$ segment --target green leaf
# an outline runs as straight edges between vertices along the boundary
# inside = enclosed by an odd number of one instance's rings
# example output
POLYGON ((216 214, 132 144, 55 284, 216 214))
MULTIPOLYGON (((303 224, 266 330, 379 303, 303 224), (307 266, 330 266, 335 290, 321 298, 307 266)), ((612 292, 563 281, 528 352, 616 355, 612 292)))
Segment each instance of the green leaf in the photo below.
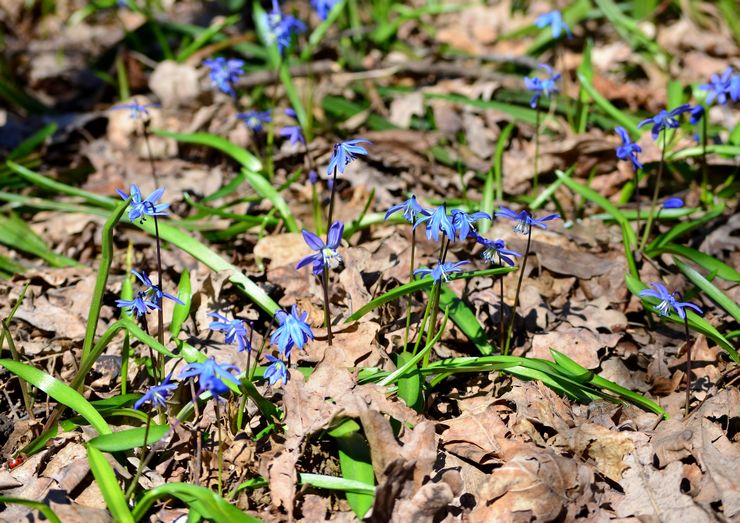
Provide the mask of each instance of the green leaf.
POLYGON ((740 307, 730 298, 708 280, 704 276, 694 269, 681 261, 677 258, 673 257, 674 262, 678 268, 682 271, 691 282, 707 294, 713 301, 719 305, 738 322, 740 322, 740 307))
POLYGON ((318 488, 329 490, 335 490, 359 494, 374 497, 375 491, 375 486, 366 483, 345 478, 318 474, 302 473, 299 476, 299 483, 312 486, 318 488))
POLYGON ((247 169, 242 169, 246 180, 259 195, 269 200, 281 215, 286 224, 286 228, 291 232, 297 232, 299 229, 294 217, 287 204, 280 194, 275 190, 267 179, 247 169))
MULTIPOLYGON (((515 122, 510 122, 503 130, 499 136, 492 166, 487 175, 483 191, 481 207, 481 211, 485 212, 492 216, 494 213, 494 196, 499 201, 503 201, 503 155, 510 135, 515 127, 515 122)), ((484 220, 480 225, 480 232, 485 233, 490 227, 490 222, 484 220)))
POLYGON ((461 330, 483 355, 488 355, 493 353, 494 347, 489 343, 487 334, 474 313, 449 287, 443 286, 440 293, 439 303, 440 309, 444 310, 449 307, 449 317, 461 330))
POLYGON ((39 236, 28 226, 26 222, 14 214, 7 216, 0 215, 0 243, 19 251, 34 255, 44 260, 54 267, 69 267, 80 266, 76 261, 53 252, 46 244, 43 239, 39 236))
POLYGON ((614 219, 624 227, 624 231, 626 235, 626 240, 629 245, 633 247, 636 245, 637 241, 634 231, 630 227, 629 222, 623 214, 611 202, 594 190, 581 184, 560 171, 555 171, 558 178, 562 180, 565 185, 575 192, 604 209, 607 212, 614 217, 614 219))
POLYGON ((23 363, 5 359, 0 359, 0 365, 12 373, 41 390, 58 402, 70 408, 82 416, 100 434, 111 434, 111 429, 94 407, 78 392, 64 383, 34 367, 23 363))
MULTIPOLYGON (((202 31, 189 45, 179 51, 176 56, 176 61, 181 63, 185 61, 203 47, 215 36, 222 32, 223 28, 233 25, 239 22, 241 17, 238 15, 233 15, 225 19, 221 19, 202 31)), ((219 20, 217 17, 215 20, 219 20)))
POLYGON ((609 102, 609 100, 599 93, 588 78, 583 71, 577 71, 577 75, 581 86, 601 109, 627 130, 632 136, 640 136, 641 132, 637 125, 640 121, 627 114, 622 112, 609 102))
MULTIPOLYGON (((415 365, 412 371, 404 373, 398 380, 398 385, 397 394, 405 403, 409 407, 420 413, 423 406, 422 384, 421 375, 415 365)), ((397 367, 400 369, 414 357, 412 353, 404 351, 398 354, 397 367)))
POLYGON ((670 243, 656 248, 647 253, 651 257, 662 254, 677 254, 689 260, 702 267, 711 273, 715 273, 719 277, 728 281, 735 282, 740 282, 740 272, 713 257, 692 248, 677 244, 670 243))
MULTIPOLYGON (((340 469, 344 479, 365 484, 371 489, 374 485, 374 475, 368 442, 360 433, 355 432, 346 436, 336 439, 339 450, 340 469)), ((374 494, 364 494, 347 491, 346 496, 351 508, 358 518, 362 519, 373 504, 374 494)))
POLYGON ((300 55, 301 61, 305 62, 309 60, 314 50, 319 44, 328 31, 334 24, 339 17, 347 2, 347 0, 339 0, 331 9, 326 19, 319 24, 319 26, 314 29, 309 38, 300 55))
POLYGON ((261 520, 245 513, 230 504, 223 498, 213 491, 204 487, 180 483, 168 483, 148 490, 141 498, 133 510, 134 521, 141 521, 156 500, 164 498, 174 497, 179 499, 192 510, 197 512, 204 518, 219 523, 261 523, 261 520))
POLYGON ((176 303, 173 309, 170 331, 173 337, 177 337, 182 327, 183 322, 186 320, 189 314, 191 305, 191 289, 190 272, 186 267, 182 272, 178 286, 178 292, 177 297, 183 304, 176 303))
POLYGON ((45 141, 45 140, 56 132, 58 125, 52 122, 47 125, 24 140, 7 156, 7 160, 16 160, 24 157, 32 152, 45 141))
POLYGON ((701 226, 715 218, 721 215, 725 206, 723 203, 713 207, 702 216, 694 220, 680 223, 674 226, 668 231, 657 236, 646 248, 646 252, 650 252, 669 243, 701 226))
POLYGON ((174 139, 181 142, 207 146, 221 151, 230 156, 248 170, 257 172, 262 170, 262 165, 259 159, 249 152, 226 139, 222 137, 208 133, 201 132, 191 133, 180 133, 159 129, 153 129, 152 132, 160 136, 174 139))
MULTIPOLYGON (((736 363, 740 363, 740 358, 735 348, 719 331, 706 320, 689 309, 686 309, 689 326, 694 330, 703 334, 710 338, 727 351, 731 359, 736 363)), ((658 304, 660 300, 652 297, 643 297, 639 296, 639 292, 647 288, 645 284, 637 278, 629 274, 625 274, 625 278, 627 286, 630 292, 640 298, 644 304, 654 306, 658 304)), ((669 316, 660 316, 683 327, 684 321, 675 312, 671 312, 669 316)))
POLYGON ((114 472, 110 465, 101 451, 92 446, 88 446, 88 459, 91 471, 102 494, 107 506, 116 522, 121 523, 134 523, 134 519, 128 508, 124 494, 118 483, 114 472))
POLYGON ((16 504, 25 506, 31 509, 39 511, 42 514, 52 523, 62 523, 62 522, 51 508, 44 503, 36 501, 9 496, 0 496, 0 504, 16 504))
MULTIPOLYGON (((144 446, 144 435, 146 431, 146 427, 137 427, 108 434, 96 436, 88 442, 88 446, 104 452, 120 452, 144 446)), ((149 430, 146 441, 147 446, 155 443, 162 439, 170 429, 169 425, 150 424, 149 430)))

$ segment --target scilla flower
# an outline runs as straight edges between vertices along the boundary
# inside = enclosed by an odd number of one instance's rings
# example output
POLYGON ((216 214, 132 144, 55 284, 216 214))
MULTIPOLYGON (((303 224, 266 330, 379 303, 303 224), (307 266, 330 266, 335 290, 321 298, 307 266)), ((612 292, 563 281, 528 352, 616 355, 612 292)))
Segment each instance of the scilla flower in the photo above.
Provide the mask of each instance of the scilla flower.
POLYGON ((532 226, 547 230, 547 225, 542 222, 560 218, 560 214, 552 214, 539 219, 532 216, 528 211, 524 210, 519 213, 517 213, 507 208, 502 207, 500 211, 496 212, 494 216, 502 216, 508 218, 517 222, 514 231, 521 234, 529 234, 532 226))
POLYGON ((283 137, 288 139, 291 145, 298 143, 305 143, 305 139, 303 135, 302 130, 300 126, 287 126, 279 129, 279 135, 283 137))
POLYGON ((554 70, 548 65, 542 63, 539 67, 547 72, 549 77, 542 79, 538 77, 525 77, 524 80, 525 87, 534 94, 530 101, 530 105, 532 108, 536 108, 540 97, 544 96, 548 98, 553 94, 559 93, 559 88, 556 82, 561 78, 560 73, 555 73, 554 70))
POLYGON ((622 140, 622 145, 616 148, 616 155, 621 160, 630 160, 635 170, 642 168, 643 166, 637 158, 637 154, 642 152, 641 148, 638 144, 631 142, 628 132, 622 127, 616 127, 615 130, 622 140))
POLYGON ((655 116, 644 120, 638 124, 638 129, 649 124, 653 125, 651 132, 652 138, 656 141, 661 131, 670 128, 678 128, 680 124, 677 119, 678 116, 691 110, 691 106, 688 104, 683 104, 670 111, 662 110, 655 116))
POLYGON ((216 312, 212 312, 208 315, 215 318, 219 321, 214 321, 209 324, 210 330, 220 331, 225 333, 225 341, 229 344, 237 342, 238 352, 251 351, 252 347, 247 337, 247 331, 244 322, 238 319, 230 320, 224 316, 216 312))
POLYGON ((446 206, 442 205, 433 211, 429 210, 424 210, 414 225, 414 229, 422 223, 426 223, 426 233, 427 239, 433 239, 438 242, 440 238, 440 232, 444 233, 450 241, 454 241, 456 236, 456 230, 450 218, 446 212, 446 206))
POLYGON ((690 109, 690 115, 689 122, 691 125, 695 125, 701 121, 704 116, 705 112, 705 107, 701 105, 697 105, 690 109))
POLYGON ((314 336, 310 327, 306 321, 308 313, 304 312, 299 315, 297 308, 293 305, 289 314, 282 310, 276 311, 275 317, 279 324, 278 328, 271 334, 271 343, 278 346, 279 350, 284 356, 288 357, 293 346, 302 349, 309 339, 313 340, 314 336))
POLYGON ((132 300, 128 300, 120 299, 116 300, 116 305, 121 308, 129 314, 135 313, 137 317, 147 314, 151 310, 159 310, 160 308, 158 304, 151 300, 146 292, 138 292, 132 300))
POLYGON ((146 288, 144 292, 149 296, 154 298, 153 302, 158 305, 161 305, 162 298, 166 298, 176 303, 184 305, 182 301, 173 295, 162 291, 159 286, 154 284, 144 271, 139 272, 135 270, 130 271, 137 277, 146 288))
POLYGON ((411 198, 399 204, 390 207, 386 213, 384 219, 387 220, 392 215, 400 211, 403 211, 403 217, 410 223, 414 223, 418 216, 420 216, 425 210, 418 204, 414 195, 411 195, 411 198))
POLYGON ((264 374, 265 379, 267 379, 271 385, 275 385, 279 380, 286 384, 288 380, 288 374, 286 365, 283 361, 267 353, 265 356, 270 363, 264 374))
POLYGON ((654 310, 662 316, 669 316, 672 308, 681 319, 686 319, 686 314, 683 308, 688 307, 693 309, 700 314, 704 314, 700 307, 688 302, 680 302, 676 300, 677 292, 670 293, 666 287, 660 283, 651 283, 650 285, 655 289, 645 289, 639 292, 639 297, 652 297, 661 300, 659 304, 654 306, 654 310))
POLYGON ((329 14, 332 9, 338 2, 338 0, 311 0, 311 5, 314 9, 321 20, 326 20, 329 14))
POLYGON ((305 24, 291 15, 286 15, 281 12, 278 0, 272 0, 272 10, 265 15, 271 43, 276 43, 278 50, 281 54, 290 46, 293 35, 305 32, 306 28, 305 24))
POLYGON ((368 155, 368 151, 364 147, 358 144, 367 143, 372 143, 364 139, 353 139, 347 141, 338 143, 334 145, 333 152, 327 170, 328 176, 332 176, 335 169, 341 174, 344 174, 346 166, 355 160, 358 155, 368 155))
POLYGON ((682 208, 684 205, 683 199, 676 197, 673 198, 670 198, 664 201, 662 207, 664 209, 673 209, 682 208))
POLYGON ((555 10, 542 15, 536 18, 535 23, 536 27, 540 28, 549 27, 551 28, 553 38, 558 39, 563 31, 564 31, 570 39, 572 35, 570 28, 564 20, 560 12, 555 10))
POLYGON ((214 58, 208 58, 202 62, 209 70, 209 77, 213 85, 226 94, 235 97, 236 93, 233 86, 244 73, 243 69, 245 62, 239 59, 227 59, 223 57, 218 57, 214 58))
POLYGON ((470 214, 458 209, 453 209, 451 212, 451 221, 456 232, 460 240, 465 240, 470 235, 475 233, 475 223, 479 220, 486 219, 491 221, 491 216, 487 213, 481 211, 470 214))
POLYGON ((179 376, 179 380, 197 376, 199 385, 199 394, 205 391, 209 391, 215 397, 228 392, 229 388, 225 383, 229 382, 238 387, 240 384, 239 380, 231 373, 232 370, 237 372, 240 370, 235 365, 227 364, 218 364, 213 358, 209 358, 202 363, 192 363, 188 365, 179 376))
POLYGON ((171 375, 170 373, 161 384, 149 388, 145 394, 140 399, 136 401, 133 407, 135 410, 139 410, 144 403, 149 403, 155 407, 165 407, 169 395, 178 387, 178 383, 170 383, 171 375))
POLYGON ((507 264, 512 267, 515 263, 512 257, 522 257, 519 252, 511 250, 505 248, 505 243, 503 239, 492 240, 476 235, 476 241, 482 245, 484 249, 481 254, 481 258, 488 263, 494 263, 498 260, 494 259, 498 257, 499 261, 507 264))
POLYGON ((119 104, 112 107, 111 106, 111 110, 129 110, 129 117, 133 120, 145 119, 149 117, 148 108, 152 108, 159 107, 159 104, 154 103, 148 104, 141 104, 134 102, 129 103, 119 104))
POLYGON ((703 84, 699 86, 700 90, 708 91, 706 98, 706 102, 707 106, 711 105, 715 100, 721 105, 726 105, 728 94, 730 94, 733 68, 729 65, 721 75, 717 74, 712 74, 709 83, 703 84))
POLYGON ((335 221, 331 226, 328 232, 328 242, 326 243, 319 237, 315 234, 305 229, 302 230, 302 234, 307 245, 313 250, 317 251, 316 253, 305 257, 296 265, 296 269, 299 269, 310 263, 313 263, 312 273, 316 275, 323 273, 325 267, 332 269, 339 267, 342 262, 341 256, 336 252, 341 243, 344 225, 341 221, 335 221))
POLYGON ((237 118, 243 121, 248 128, 255 132, 261 132, 265 124, 270 123, 272 119, 270 110, 260 112, 258 111, 250 111, 237 114, 237 118))
MULTIPOLYGON (((158 188, 146 198, 142 199, 141 193, 137 185, 132 184, 130 191, 131 197, 130 207, 128 213, 129 220, 133 222, 139 218, 142 224, 148 216, 167 216, 165 210, 168 209, 170 204, 157 204, 156 202, 161 198, 164 193, 164 188, 158 188)), ((123 200, 127 200, 130 196, 119 189, 115 190, 123 200)))
POLYGON ((423 276, 431 275, 435 283, 439 283, 442 281, 449 281, 450 274, 463 271, 460 266, 470 263, 469 261, 466 260, 454 263, 450 262, 443 263, 440 261, 434 269, 425 268, 421 268, 414 271, 415 275, 423 276))

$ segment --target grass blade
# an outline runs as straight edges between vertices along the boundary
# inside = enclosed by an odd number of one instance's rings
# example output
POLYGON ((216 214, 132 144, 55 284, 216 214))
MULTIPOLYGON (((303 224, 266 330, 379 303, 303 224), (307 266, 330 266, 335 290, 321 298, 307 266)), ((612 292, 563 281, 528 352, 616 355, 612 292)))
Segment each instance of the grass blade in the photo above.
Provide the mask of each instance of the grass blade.
POLYGON ((180 142, 188 143, 207 146, 218 150, 230 156, 244 167, 252 171, 258 171, 262 170, 262 165, 259 159, 249 152, 244 149, 237 146, 228 140, 222 137, 208 133, 201 132, 191 133, 180 133, 159 129, 153 129, 152 132, 160 136, 174 139, 180 142))
POLYGON ((681 261, 677 258, 673 257, 674 262, 677 266, 691 282, 707 294, 713 301, 719 305, 738 322, 740 322, 740 308, 736 303, 696 270, 681 261))
POLYGON ((87 449, 89 465, 98 486, 102 494, 108 508, 113 516, 114 520, 119 523, 134 523, 134 519, 128 508, 124 494, 119 485, 114 472, 112 468, 101 451, 89 445, 87 449))
POLYGON ((483 355, 489 355, 493 353, 494 348, 488 341, 488 336, 478 320, 474 312, 447 286, 443 286, 440 293, 439 305, 442 310, 449 308, 449 317, 461 330, 483 355))
POLYGON ((0 496, 0 504, 16 504, 25 506, 38 511, 42 514, 52 523, 62 523, 62 522, 51 508, 44 503, 37 501, 14 497, 6 496, 0 496))
POLYGON ((735 282, 740 282, 740 272, 713 257, 694 249, 677 244, 670 243, 657 248, 648 253, 652 257, 662 254, 676 254, 681 256, 704 268, 710 273, 714 273, 719 277, 728 281, 735 282))
MULTIPOLYGON (((88 446, 104 452, 118 452, 130 450, 144 446, 144 435, 146 431, 146 427, 137 427, 132 429, 128 429, 108 434, 96 436, 88 441, 88 446)), ((159 441, 167 434, 170 429, 170 425, 151 424, 149 430, 147 437, 146 444, 150 445, 159 441)))
MULTIPOLYGON (((374 473, 370 453, 369 445, 365 437, 358 432, 354 432, 346 436, 336 438, 339 451, 339 458, 342 477, 353 482, 362 483, 373 489, 374 483, 374 473)), ((373 504, 374 494, 352 492, 348 491, 346 496, 351 508, 358 518, 362 519, 373 504)))
POLYGON ((95 408, 77 391, 59 380, 36 368, 23 363, 5 359, 0 359, 0 365, 12 373, 36 387, 58 402, 72 409, 80 415, 100 434, 108 434, 112 432, 109 426, 95 408))
POLYGON ((181 329, 183 323, 187 318, 189 314, 191 305, 191 283, 189 270, 186 268, 182 272, 178 286, 178 292, 177 297, 184 304, 176 303, 174 307, 171 321, 170 330, 173 337, 177 337, 181 329))

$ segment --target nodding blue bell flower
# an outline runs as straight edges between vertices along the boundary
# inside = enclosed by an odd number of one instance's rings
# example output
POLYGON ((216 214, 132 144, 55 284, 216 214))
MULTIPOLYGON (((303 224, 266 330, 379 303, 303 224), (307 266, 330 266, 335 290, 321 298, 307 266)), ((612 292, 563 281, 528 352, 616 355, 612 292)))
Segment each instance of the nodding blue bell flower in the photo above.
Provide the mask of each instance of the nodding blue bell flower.
POLYGON ((478 220, 486 219, 491 221, 491 216, 487 213, 481 211, 470 214, 458 209, 453 209, 451 212, 451 221, 460 240, 464 240, 476 233, 475 224, 478 220))
POLYGON ((681 302, 677 301, 678 293, 674 291, 673 293, 669 292, 667 288, 660 283, 654 282, 649 285, 654 289, 644 289, 637 294, 641 297, 652 297, 661 300, 659 304, 654 306, 654 310, 661 316, 669 316, 672 308, 682 320, 686 318, 686 313, 683 309, 687 307, 694 310, 699 314, 703 314, 703 310, 696 305, 688 302, 681 302))
POLYGON ((178 387, 178 383, 171 383, 170 380, 172 375, 170 373, 161 384, 150 387, 145 394, 134 403, 133 410, 139 410, 143 404, 148 402, 155 407, 165 407, 169 395, 178 387))
POLYGON ((560 214, 552 214, 538 219, 536 218, 526 210, 517 213, 507 208, 502 207, 500 211, 496 212, 494 216, 502 216, 517 222, 514 228, 515 232, 525 235, 529 234, 532 226, 547 230, 547 225, 542 222, 560 218, 560 214))
POLYGON ((288 376, 287 368, 284 362, 270 354, 266 354, 265 357, 270 363, 270 364, 264 373, 264 378, 268 380, 271 385, 275 385, 278 381, 282 381, 283 384, 287 384, 288 376))
POLYGON ((550 27, 552 32, 552 37, 557 40, 564 31, 567 34, 568 38, 572 38, 572 33, 568 25, 564 20, 560 11, 555 10, 539 16, 535 19, 535 25, 539 28, 550 27))
POLYGON ((438 242, 440 238, 440 232, 446 235, 449 241, 454 242, 456 237, 456 230, 450 218, 446 212, 446 205, 442 205, 435 210, 430 210, 424 209, 414 225, 414 229, 422 223, 426 223, 426 233, 427 239, 433 239, 438 242))
POLYGON ((556 73, 549 65, 541 64, 539 68, 543 69, 548 73, 549 77, 542 79, 538 77, 525 77, 524 80, 525 87, 534 94, 530 101, 531 108, 536 108, 540 97, 544 96, 548 98, 559 92, 559 88, 557 82, 561 77, 561 73, 556 73))
MULTIPOLYGON (((132 184, 130 191, 131 200, 129 206, 128 216, 130 221, 133 222, 138 219, 143 223, 147 216, 165 216, 169 213, 165 212, 171 204, 159 204, 155 203, 164 195, 164 188, 158 188, 143 200, 140 190, 136 184, 132 184)), ((117 188, 116 191, 123 200, 129 199, 129 195, 117 188)))
POLYGON ((238 352, 251 351, 252 347, 247 336, 247 331, 243 320, 236 319, 230 320, 224 316, 216 312, 212 312, 208 315, 215 318, 219 321, 214 321, 209 324, 209 330, 221 331, 225 333, 225 341, 229 344, 236 342, 238 352))
POLYGON ((366 148, 358 144, 366 143, 370 144, 371 142, 365 139, 353 139, 335 144, 333 150, 327 170, 327 175, 331 177, 335 169, 338 173, 343 174, 347 165, 351 163, 360 155, 368 155, 366 148))
POLYGON ((434 269, 425 268, 421 268, 414 271, 414 275, 418 275, 422 277, 429 275, 431 275, 434 282, 437 283, 449 281, 450 274, 458 272, 462 272, 461 266, 470 263, 470 262, 466 260, 454 263, 450 262, 442 263, 440 260, 434 269))
POLYGON ((265 124, 272 122, 271 109, 266 111, 249 111, 237 114, 237 118, 243 121, 248 128, 257 133, 262 131, 265 124))
POLYGON ((229 387, 225 384, 229 382, 236 386, 240 386, 240 382, 235 376, 231 374, 231 371, 239 372, 238 366, 228 364, 218 364, 213 358, 209 358, 202 363, 189 363, 179 376, 180 380, 192 377, 197 377, 199 384, 199 394, 207 390, 215 397, 219 396, 229 391, 229 387))
POLYGON ((688 104, 683 104, 670 111, 662 110, 654 117, 648 118, 639 123, 637 127, 641 128, 646 125, 652 124, 651 134, 653 139, 656 140, 661 132, 669 128, 678 128, 680 124, 677 117, 684 113, 691 111, 691 106, 688 104))
POLYGON ((295 346, 302 349, 309 339, 313 340, 314 336, 310 327, 306 321, 308 314, 306 311, 299 315, 297 308, 293 305, 290 313, 280 310, 276 311, 275 317, 279 325, 277 329, 271 334, 271 344, 277 345, 280 352, 284 357, 289 358, 291 349, 295 346))
POLYGON ((642 152, 641 148, 638 144, 631 142, 628 132, 622 127, 616 127, 615 130, 622 140, 622 145, 616 148, 616 155, 621 160, 629 160, 632 164, 635 171, 643 167, 637 157, 637 154, 642 152))
POLYGON ((315 234, 305 229, 302 230, 302 234, 307 245, 313 250, 317 252, 301 259, 296 266, 297 270, 313 262, 313 274, 318 275, 322 273, 325 267, 332 269, 339 267, 343 261, 341 255, 338 254, 337 249, 341 244, 342 237, 344 228, 344 224, 340 221, 335 221, 329 229, 326 243, 319 237, 315 234))
POLYGON ((414 223, 418 216, 419 216, 424 212, 424 208, 419 205, 414 195, 412 195, 409 199, 399 204, 390 207, 386 213, 384 219, 387 220, 392 215, 400 211, 403 211, 403 217, 410 223, 414 223))

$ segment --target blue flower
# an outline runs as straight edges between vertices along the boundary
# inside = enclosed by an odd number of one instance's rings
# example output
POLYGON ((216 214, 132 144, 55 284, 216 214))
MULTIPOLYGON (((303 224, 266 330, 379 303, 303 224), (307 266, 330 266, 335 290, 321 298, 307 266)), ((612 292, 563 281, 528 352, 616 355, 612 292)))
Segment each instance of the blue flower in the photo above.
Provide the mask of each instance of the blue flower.
POLYGON ((281 12, 279 4, 277 0, 272 0, 273 9, 265 15, 269 33, 270 43, 276 43, 278 48, 279 53, 283 53, 285 49, 290 46, 293 35, 305 32, 306 28, 305 24, 291 15, 285 15, 281 12))
POLYGON ((550 27, 551 29, 553 38, 558 39, 564 30, 568 37, 573 37, 570 28, 564 20, 560 12, 555 10, 548 13, 538 16, 535 21, 535 25, 539 28, 550 27))
MULTIPOLYGON (((711 105, 716 100, 721 105, 725 105, 727 102, 727 95, 730 94, 732 78, 732 67, 728 66, 722 74, 723 75, 713 74, 711 75, 710 82, 699 86, 700 90, 708 91, 706 98, 706 104, 711 105)), ((734 101, 737 98, 732 97, 734 101)))
POLYGON ((434 269, 425 268, 421 268, 414 271, 414 275, 419 275, 423 277, 429 275, 431 275, 435 283, 439 283, 442 281, 449 281, 449 276, 451 273, 462 272, 461 266, 470 263, 469 261, 466 260, 454 263, 450 262, 441 263, 441 260, 434 269))
POLYGON ((337 4, 339 0, 311 0, 311 5, 314 9, 321 20, 326 20, 329 14, 333 7, 337 4))
POLYGON ((662 316, 669 316, 671 308, 676 312, 681 319, 686 319, 686 314, 683 308, 688 307, 693 309, 700 314, 704 312, 697 306, 688 302, 678 302, 676 298, 677 292, 670 293, 665 286, 659 283, 652 283, 650 284, 654 289, 644 289, 638 293, 640 297, 652 297, 661 300, 659 304, 654 306, 654 310, 662 316))
POLYGON ((505 243, 503 239, 492 240, 476 235, 476 241, 481 244, 484 248, 481 254, 481 258, 488 263, 493 263, 496 261, 493 257, 498 256, 500 262, 513 266, 516 262, 510 257, 522 257, 519 252, 511 250, 505 248, 505 243))
POLYGON ((137 317, 147 314, 151 310, 158 310, 160 309, 159 305, 150 299, 146 292, 138 292, 133 300, 128 300, 120 299, 116 300, 116 305, 121 308, 129 314, 135 313, 137 317))
POLYGON ((244 73, 243 67, 245 66, 245 62, 240 59, 227 59, 222 57, 204 59, 203 63, 209 70, 209 76, 212 84, 225 94, 235 97, 236 93, 234 89, 234 85, 244 73))
POLYGON ((616 154, 619 159, 624 160, 630 160, 635 170, 642 168, 644 166, 638 161, 637 154, 642 152, 641 147, 635 143, 631 142, 629 135, 623 127, 616 127, 615 130, 622 140, 622 145, 616 148, 616 154))
POLYGON ((543 229, 547 229, 547 225, 541 222, 549 221, 555 219, 560 218, 560 214, 552 214, 539 219, 533 217, 528 211, 524 210, 519 213, 517 213, 507 208, 502 207, 500 211, 496 212, 494 216, 502 216, 518 222, 514 229, 515 232, 526 235, 530 233, 531 225, 543 229))
POLYGON ((238 348, 238 352, 251 351, 252 347, 250 342, 247 337, 247 331, 244 322, 238 319, 230 320, 217 312, 213 312, 208 315, 215 318, 220 321, 214 321, 209 324, 209 330, 221 331, 225 333, 225 339, 226 343, 230 344, 236 341, 238 348))
POLYGON ((335 168, 340 174, 344 174, 345 167, 357 158, 358 155, 367 155, 368 151, 364 147, 358 144, 365 143, 372 143, 364 139, 354 139, 338 143, 334 145, 333 152, 328 166, 327 173, 331 177, 335 168))
POLYGON ((731 98, 734 102, 740 101, 740 73, 732 76, 730 83, 729 93, 731 98))
POLYGON ((303 136, 301 126, 287 126, 279 129, 279 135, 289 139, 291 145, 298 143, 305 143, 305 140, 303 136))
POLYGON ((309 325, 305 322, 309 313, 303 312, 300 316, 295 305, 293 304, 290 315, 282 310, 276 311, 275 317, 280 326, 271 334, 271 343, 278 346, 279 350, 284 356, 288 357, 293 346, 302 349, 309 339, 313 340, 314 336, 309 325))
POLYGON ((267 353, 264 357, 271 363, 265 371, 264 378, 268 380, 271 385, 275 385, 277 382, 282 380, 283 384, 286 384, 288 380, 288 374, 286 365, 283 361, 267 353))
POLYGON ((237 366, 229 364, 218 364, 213 358, 209 358, 202 363, 189 363, 179 376, 179 380, 194 377, 198 377, 199 387, 198 394, 208 390, 213 396, 218 396, 227 392, 229 389, 225 382, 229 382, 238 387, 240 384, 239 380, 231 373, 232 370, 238 372, 239 370, 237 366))
POLYGON ((255 132, 261 132, 263 128, 264 124, 272 122, 271 110, 261 112, 257 111, 250 111, 237 114, 237 118, 243 121, 248 128, 255 132))
POLYGON ((696 105, 691 109, 690 113, 690 117, 689 121, 691 125, 695 125, 701 121, 705 114, 705 110, 704 106, 700 105, 696 105))
POLYGON ((148 104, 141 104, 134 102, 129 102, 131 103, 118 104, 112 107, 111 106, 111 110, 128 110, 130 111, 129 115, 132 120, 144 119, 149 117, 149 113, 147 109, 152 108, 159 107, 159 104, 154 103, 148 104))
POLYGON ((525 77, 524 80, 525 87, 534 94, 530 101, 530 105, 533 109, 537 107, 538 101, 541 96, 550 97, 551 95, 559 92, 559 88, 556 82, 560 79, 561 75, 560 73, 555 73, 551 67, 545 64, 541 64, 539 67, 543 69, 548 73, 549 77, 541 80, 539 77, 525 77))
POLYGON ((638 129, 648 124, 653 124, 651 131, 652 137, 655 141, 658 137, 660 132, 668 128, 679 128, 679 123, 676 117, 691 110, 691 106, 688 104, 683 104, 670 111, 662 110, 655 116, 644 120, 638 125, 638 129))
POLYGON ((335 221, 331 226, 328 232, 326 244, 319 236, 305 229, 301 230, 305 242, 311 249, 317 252, 301 259, 296 266, 297 270, 313 262, 313 274, 318 275, 322 273, 325 267, 332 269, 338 268, 342 261, 342 257, 337 253, 336 249, 340 246, 344 228, 344 224, 340 221, 335 221))
POLYGON ((403 216, 409 223, 413 223, 419 215, 421 215, 425 210, 418 204, 414 195, 412 195, 409 199, 399 204, 390 207, 386 213, 384 219, 387 220, 392 215, 399 211, 403 211, 403 216))
POLYGON ((292 108, 286 108, 284 111, 285 115, 286 115, 291 118, 296 119, 297 119, 297 115, 296 111, 292 108))
POLYGON ((170 382, 171 374, 169 374, 161 384, 149 388, 145 394, 135 402, 133 409, 138 410, 144 403, 149 402, 152 406, 159 407, 164 407, 169 396, 178 386, 178 384, 170 382))
POLYGON ((183 302, 173 295, 162 291, 157 284, 156 286, 147 275, 145 271, 139 272, 135 270, 130 271, 144 284, 146 288, 144 292, 149 296, 154 298, 153 302, 158 305, 160 305, 163 298, 166 298, 179 304, 184 306, 184 302, 183 302))
POLYGON ((451 212, 451 221, 460 240, 465 240, 471 233, 475 234, 475 223, 479 220, 486 219, 491 221, 491 216, 487 213, 481 211, 470 214, 458 209, 453 209, 451 212))
MULTIPOLYGON (((142 200, 142 195, 137 185, 132 184, 130 191, 131 197, 130 207, 128 213, 129 220, 133 222, 138 218, 142 224, 148 216, 167 216, 165 210, 168 209, 170 204, 155 204, 162 196, 164 192, 164 188, 158 188, 146 198, 142 200)), ((115 190, 123 200, 127 200, 130 196, 119 189, 115 190)))
POLYGON ((312 169, 308 173, 308 179, 311 184, 314 185, 319 181, 318 175, 316 171, 312 169))
POLYGON ((684 201, 680 198, 675 197, 667 199, 663 203, 662 208, 667 209, 671 209, 682 208, 684 205, 684 201))
POLYGON ((439 236, 440 232, 444 233, 450 241, 454 241, 456 236, 456 230, 450 218, 446 213, 446 206, 442 205, 433 211, 424 209, 414 225, 414 229, 422 223, 426 223, 426 233, 427 239, 434 239, 434 241, 439 241, 439 236))

